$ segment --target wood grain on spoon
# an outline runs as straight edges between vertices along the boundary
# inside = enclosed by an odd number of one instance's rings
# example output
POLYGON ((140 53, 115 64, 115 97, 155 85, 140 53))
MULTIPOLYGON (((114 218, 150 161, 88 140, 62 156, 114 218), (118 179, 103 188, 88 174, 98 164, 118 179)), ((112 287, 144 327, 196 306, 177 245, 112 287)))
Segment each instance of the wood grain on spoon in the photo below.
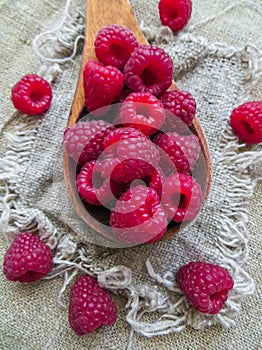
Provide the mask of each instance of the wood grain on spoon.
MULTIPOLYGON (((77 122, 84 107, 83 70, 88 60, 96 60, 94 49, 94 41, 100 29, 111 24, 119 24, 131 30, 135 35, 140 44, 148 44, 138 24, 135 19, 132 9, 128 0, 112 0, 108 1, 100 0, 86 0, 86 25, 85 42, 79 78, 67 126, 70 127, 77 122)), ((75 183, 76 173, 76 167, 73 161, 64 153, 64 175, 68 191, 72 201, 80 217, 96 231, 100 231, 100 225, 94 217, 89 214, 82 204, 76 191, 75 183)), ((198 135, 203 155, 203 171, 204 183, 202 184, 203 196, 203 205, 207 198, 211 188, 212 170, 211 159, 207 142, 203 131, 197 117, 195 117, 192 124, 194 133, 198 135)), ((163 239, 168 238, 179 231, 180 226, 174 226, 167 231, 163 239)), ((175 82, 170 89, 176 88, 175 82)))

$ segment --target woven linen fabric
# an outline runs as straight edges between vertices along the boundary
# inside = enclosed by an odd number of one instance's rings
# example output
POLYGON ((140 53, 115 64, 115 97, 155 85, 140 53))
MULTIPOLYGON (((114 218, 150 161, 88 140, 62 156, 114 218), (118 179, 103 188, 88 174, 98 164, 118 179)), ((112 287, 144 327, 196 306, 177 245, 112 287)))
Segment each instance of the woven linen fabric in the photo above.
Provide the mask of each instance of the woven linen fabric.
POLYGON ((1 28, 2 32, 0 69, 3 83, 1 90, 1 157, 0 175, 1 197, 1 260, 8 245, 19 231, 30 229, 37 232, 55 251, 55 268, 47 279, 30 285, 21 285, 8 282, 1 276, 0 295, 2 315, 0 323, 2 331, 0 342, 0 349, 124 349, 132 345, 132 349, 173 349, 177 347, 184 349, 258 349, 260 337, 259 316, 259 284, 262 274, 257 268, 261 246, 259 235, 261 224, 261 186, 257 184, 261 174, 261 147, 245 147, 234 135, 227 124, 233 108, 243 101, 262 98, 261 20, 262 8, 260 1, 222 1, 210 4, 208 0, 193 0, 193 16, 184 32, 174 36, 167 28, 160 28, 156 0, 146 2, 134 0, 132 4, 136 17, 149 41, 163 47, 174 60, 175 70, 174 78, 178 87, 189 91, 195 96, 198 106, 198 115, 209 142, 213 163, 213 183, 211 195, 202 212, 195 222, 172 239, 154 244, 121 250, 101 247, 87 242, 87 226, 81 224, 68 198, 63 180, 62 139, 75 89, 81 60, 84 24, 84 5, 81 1, 29 2, 1 1, 1 28), (119 310, 118 322, 112 328, 102 328, 93 334, 78 338, 68 326, 67 313, 69 289, 80 270, 96 275, 100 283, 115 292, 114 298, 119 310), (174 282, 174 276, 178 267, 192 260, 202 260, 222 264, 232 275, 236 284, 223 310, 217 316, 206 316, 195 311, 187 302, 174 282), (9 98, 12 85, 23 75, 29 72, 38 72, 52 82, 54 97, 51 109, 40 118, 28 117, 14 111, 9 98), (253 292, 256 279, 257 291, 253 292))

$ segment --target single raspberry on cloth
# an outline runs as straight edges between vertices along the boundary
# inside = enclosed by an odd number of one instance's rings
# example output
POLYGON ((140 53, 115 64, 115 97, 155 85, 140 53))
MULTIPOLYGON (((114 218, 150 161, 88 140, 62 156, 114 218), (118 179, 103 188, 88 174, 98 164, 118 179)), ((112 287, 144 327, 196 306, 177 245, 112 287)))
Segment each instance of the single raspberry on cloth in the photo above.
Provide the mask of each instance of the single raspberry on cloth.
POLYGON ((103 161, 90 161, 85 164, 81 170, 77 177, 76 183, 77 189, 82 198, 83 199, 90 204, 101 206, 101 205, 108 206, 119 195, 123 188, 121 184, 109 177, 104 178, 102 174, 104 168, 103 161))
POLYGON ((139 92, 137 93, 131 93, 125 100, 121 108, 120 115, 121 124, 123 125, 132 127, 142 131, 145 135, 149 136, 155 133, 162 125, 165 119, 165 115, 163 105, 155 96, 150 93, 143 93, 139 92))
POLYGON ((200 151, 200 146, 198 137, 194 135, 182 136, 177 133, 173 132, 166 132, 168 133, 159 134, 154 137, 153 141, 168 155, 170 159, 173 163, 176 168, 177 172, 184 173, 191 173, 199 157, 200 151))
POLYGON ((110 225, 115 236, 124 242, 139 244, 153 242, 157 241, 163 236, 166 231, 167 225, 167 216, 160 202, 157 192, 151 188, 139 185, 130 189, 121 196, 117 201, 115 206, 110 215, 110 225))
POLYGON ((162 202, 165 209, 167 213, 169 218, 175 222, 179 223, 183 221, 191 221, 196 217, 200 210, 202 203, 203 197, 201 188, 199 184, 190 175, 182 174, 177 173, 168 177, 164 180, 162 194, 162 202))
POLYGON ((141 45, 134 50, 125 66, 124 70, 126 85, 134 92, 148 92, 158 97, 164 93, 172 84, 173 70, 173 62, 169 55, 160 47, 148 45, 141 45))
POLYGON ((262 142, 262 101, 254 101, 250 102, 247 102, 235 108, 232 113, 230 119, 230 124, 233 130, 239 138, 248 144, 257 144, 262 142))
POLYGON ((28 74, 23 77, 12 89, 11 93, 11 97, 14 107, 22 113, 33 115, 39 114, 45 112, 50 106, 52 99, 52 90, 50 84, 43 78, 35 74, 28 74))
POLYGON ((101 288, 95 279, 87 275, 82 275, 74 284, 70 292, 70 300, 68 317, 70 325, 77 335, 81 336, 92 332, 102 325, 109 326, 113 325, 116 321, 117 317, 117 309, 109 293, 105 289, 101 288))
POLYGON ((184 28, 188 22, 191 16, 192 10, 192 1, 190 0, 160 0, 158 5, 160 18, 161 22, 164 26, 168 26, 171 30, 176 31, 178 31, 184 28))
POLYGON ((105 65, 113 66, 119 69, 123 69, 125 65, 131 54, 138 45, 135 35, 128 29, 119 25, 113 25, 115 24, 102 28, 98 33, 94 44, 95 50, 95 54, 99 61, 105 65))
POLYGON ((210 314, 216 314, 222 309, 228 297, 228 292, 234 287, 234 281, 228 272, 223 268, 217 265, 204 262, 190 262, 179 269, 176 275, 176 279, 180 288, 184 293, 191 304, 200 312, 210 314))
POLYGON ((3 272, 8 280, 14 281, 27 282, 33 282, 40 279, 46 275, 51 271, 53 264, 53 258, 51 249, 37 236, 29 232, 22 232, 16 237, 11 245, 5 254, 4 259, 3 268, 3 272))
POLYGON ((196 103, 193 97, 190 93, 186 91, 176 90, 171 90, 173 91, 168 91, 161 97, 161 101, 166 111, 170 112, 166 114, 166 119, 163 127, 164 131, 171 131, 175 132, 182 133, 187 130, 187 127, 191 125, 194 117, 196 113, 196 103))
POLYGON ((81 165, 83 165, 89 161, 97 159, 103 150, 103 145, 104 139, 110 130, 114 129, 113 125, 106 122, 102 120, 92 120, 94 121, 83 122, 79 122, 75 124, 70 128, 67 129, 64 134, 64 147, 69 156, 72 157, 75 161, 81 165))
POLYGON ((118 97, 122 90, 124 86, 124 76, 122 72, 115 67, 109 66, 105 66, 95 61, 88 61, 83 72, 84 84, 85 100, 85 104, 89 112, 94 111, 99 108, 108 106, 112 104, 114 100, 118 97))

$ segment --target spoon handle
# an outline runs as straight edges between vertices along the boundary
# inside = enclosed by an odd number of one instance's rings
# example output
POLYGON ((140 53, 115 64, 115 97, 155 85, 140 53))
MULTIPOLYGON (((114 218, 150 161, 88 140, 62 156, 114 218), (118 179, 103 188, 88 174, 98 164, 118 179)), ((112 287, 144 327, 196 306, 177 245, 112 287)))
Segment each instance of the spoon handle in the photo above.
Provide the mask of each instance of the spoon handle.
POLYGON ((95 60, 96 58, 94 50, 94 41, 100 29, 108 25, 117 23, 131 30, 135 35, 140 44, 148 44, 134 16, 129 0, 86 0, 86 22, 85 41, 82 58, 82 61, 79 78, 73 103, 71 109, 71 111, 67 126, 70 127, 76 123, 83 108, 84 104, 83 73, 84 68, 88 60, 95 60))

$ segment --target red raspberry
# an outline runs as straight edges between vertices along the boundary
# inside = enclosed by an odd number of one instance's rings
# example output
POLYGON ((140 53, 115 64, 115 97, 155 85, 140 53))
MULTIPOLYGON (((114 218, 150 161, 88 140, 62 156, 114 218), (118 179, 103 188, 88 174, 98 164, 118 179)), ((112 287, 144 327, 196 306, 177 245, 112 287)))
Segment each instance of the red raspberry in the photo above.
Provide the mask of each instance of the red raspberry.
POLYGON ((95 61, 88 61, 83 74, 84 78, 85 104, 89 112, 95 111, 96 109, 110 105, 118 97, 124 86, 124 75, 117 68, 110 66, 104 66, 99 63, 95 61))
POLYGON ((98 206, 102 205, 106 206, 116 198, 122 190, 123 186, 112 179, 108 177, 104 178, 102 174, 104 166, 103 162, 95 161, 90 161, 84 165, 77 177, 76 184, 79 193, 84 200, 89 203, 98 206))
POLYGON ((202 202, 202 191, 200 186, 190 175, 182 174, 177 173, 168 177, 163 183, 162 202, 167 213, 169 218, 171 218, 174 222, 191 221, 196 217, 200 210, 202 202))
POLYGON ((92 277, 83 274, 74 284, 70 292, 70 300, 68 317, 70 325, 77 335, 84 335, 94 331, 102 325, 109 326, 113 325, 116 321, 117 317, 117 309, 109 293, 98 285, 97 281, 92 277))
POLYGON ((116 155, 116 149, 119 145, 120 140, 127 140, 135 138, 135 139, 144 140, 148 140, 146 136, 140 131, 134 128, 130 127, 122 127, 110 131, 104 139, 103 144, 103 148, 107 150, 110 146, 110 151, 106 154, 109 155, 110 153, 110 157, 112 157, 116 155))
POLYGON ((151 174, 159 161, 159 153, 157 147, 141 132, 132 128, 119 128, 110 133, 105 139, 104 146, 103 159, 106 159, 104 171, 106 175, 103 176, 112 176, 113 179, 118 182, 125 183, 132 182, 133 180, 143 178, 151 174))
POLYGON ((67 153, 77 162, 81 165, 84 165, 86 162, 97 159, 103 150, 103 143, 104 139, 108 132, 114 128, 111 124, 107 123, 102 120, 94 120, 87 122, 80 122, 75 124, 70 128, 65 131, 64 136, 64 146, 67 153))
POLYGON ((196 113, 196 103, 193 97, 189 92, 177 90, 173 90, 171 91, 167 91, 161 98, 161 102, 163 103, 164 107, 169 113, 166 114, 166 119, 165 123, 163 127, 166 131, 175 131, 181 133, 187 130, 187 126, 191 125, 193 119, 196 113))
POLYGON ((132 127, 142 131, 144 134, 149 136, 155 133, 162 126, 165 117, 164 113, 164 109, 162 104, 155 96, 150 93, 131 93, 126 99, 121 107, 120 116, 123 125, 132 127))
POLYGON ((192 4, 191 0, 160 0, 158 6, 159 10, 160 18, 162 25, 167 26, 172 30, 174 31, 178 31, 184 28, 188 22, 191 16, 192 10, 192 4))
POLYGON ((228 292, 234 287, 234 281, 228 272, 223 268, 217 265, 203 262, 190 262, 179 269, 176 275, 176 279, 180 288, 184 293, 191 304, 200 312, 210 314, 217 314, 223 307, 228 297, 228 292))
POLYGON ((106 65, 114 66, 119 69, 123 69, 131 54, 138 45, 135 35, 128 29, 119 25, 111 25, 101 29, 98 33, 94 44, 96 56, 100 62, 106 65))
POLYGON ((146 187, 142 185, 140 185, 130 189, 120 197, 110 215, 110 225, 112 228, 114 234, 121 240, 126 242, 139 244, 144 243, 154 242, 160 239, 166 231, 167 223, 167 216, 162 206, 161 206, 159 198, 156 191, 151 188, 146 187))
POLYGON ((8 280, 14 281, 27 282, 33 282, 40 279, 46 275, 51 271, 53 265, 53 261, 52 252, 49 246, 43 243, 39 237, 34 235, 29 232, 22 232, 16 237, 4 256, 3 272, 8 280))
POLYGON ((230 124, 233 130, 237 135, 241 139, 248 144, 257 144, 262 142, 262 101, 255 101, 251 102, 247 102, 241 105, 234 109, 231 115, 230 120, 230 124))
POLYGON ((143 179, 142 179, 148 186, 156 191, 160 199, 161 199, 162 195, 162 188, 165 177, 164 173, 161 167, 157 167, 153 170, 152 174, 147 177, 143 179))
POLYGON ((52 99, 52 90, 50 84, 43 78, 35 74, 28 74, 23 77, 12 89, 11 93, 11 97, 14 107, 22 113, 33 115, 42 113, 47 110, 50 106, 52 99))
POLYGON ((173 68, 173 62, 169 55, 161 48, 154 46, 146 45, 142 45, 137 48, 134 51, 131 55, 124 69, 126 84, 133 92, 149 92, 156 96, 162 95, 172 84, 173 68))
POLYGON ((198 137, 194 135, 184 136, 180 135, 174 132, 173 133, 159 134, 155 136, 154 141, 170 158, 174 164, 178 172, 183 173, 188 173, 192 172, 192 171, 200 153, 200 146, 199 142, 198 137))

